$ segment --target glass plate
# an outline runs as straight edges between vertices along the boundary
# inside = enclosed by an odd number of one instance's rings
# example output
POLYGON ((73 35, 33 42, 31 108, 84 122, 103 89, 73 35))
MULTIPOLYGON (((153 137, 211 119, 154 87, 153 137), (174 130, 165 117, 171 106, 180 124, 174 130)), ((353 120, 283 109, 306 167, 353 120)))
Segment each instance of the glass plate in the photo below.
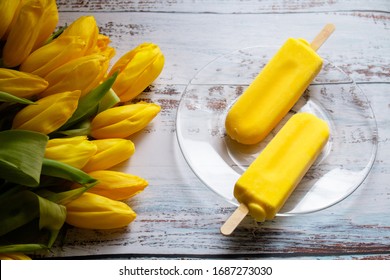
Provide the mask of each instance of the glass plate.
POLYGON ((322 70, 290 112, 265 140, 256 145, 242 145, 232 140, 226 135, 224 123, 226 115, 230 107, 278 49, 270 47, 253 47, 239 50, 216 59, 200 70, 187 86, 178 107, 176 129, 179 145, 186 160, 193 171, 206 186, 233 204, 239 205, 233 195, 234 183, 293 113, 304 111, 310 112, 325 120, 330 125, 331 135, 328 143, 317 160, 312 166, 278 214, 279 216, 314 212, 332 206, 350 195, 364 180, 369 173, 375 158, 377 147, 377 130, 375 117, 365 95, 349 76, 329 62, 325 60, 322 70))

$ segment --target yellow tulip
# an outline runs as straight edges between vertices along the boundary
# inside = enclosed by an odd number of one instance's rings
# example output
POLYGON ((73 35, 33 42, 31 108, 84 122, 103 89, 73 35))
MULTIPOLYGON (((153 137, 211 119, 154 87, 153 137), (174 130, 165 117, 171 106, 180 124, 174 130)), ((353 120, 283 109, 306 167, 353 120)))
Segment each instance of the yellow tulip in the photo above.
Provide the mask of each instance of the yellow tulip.
POLYGON ((58 22, 58 12, 55 0, 32 0, 28 1, 23 1, 15 22, 13 23, 4 46, 3 53, 3 63, 8 67, 14 67, 19 65, 27 58, 30 53, 42 45, 49 37, 53 32, 58 22))
POLYGON ((18 97, 28 98, 41 92, 45 90, 48 86, 48 82, 42 78, 36 75, 15 70, 0 68, 0 90, 14 95, 18 97))
POLYGON ((80 57, 84 55, 85 51, 85 41, 79 37, 75 36, 61 36, 48 44, 38 49, 29 55, 25 61, 21 65, 19 69, 23 71, 38 75, 44 77, 57 68, 66 63, 72 60, 80 57))
MULTIPOLYGON (((98 180, 98 184, 88 190, 88 192, 94 193, 115 200, 125 200, 129 198, 134 196, 142 191, 148 186, 148 182, 144 179, 138 176, 117 171, 109 170, 98 170, 87 173, 92 177, 98 180)), ((75 184, 72 188, 80 187, 80 185, 75 184)))
POLYGON ((109 60, 106 56, 99 54, 94 54, 86 56, 80 57, 62 65, 54 70, 44 77, 49 83, 48 88, 40 96, 47 96, 59 92, 66 91, 70 91, 78 89, 81 91, 81 96, 83 96, 98 85, 104 77, 109 65, 109 60))
POLYGON ((115 48, 109 46, 110 41, 111 42, 109 37, 105 35, 99 33, 98 36, 97 43, 95 48, 93 51, 93 53, 99 53, 103 55, 104 55, 110 59, 111 59, 115 56, 116 52, 115 48))
POLYGON ((150 43, 144 43, 122 56, 114 65, 110 71, 109 76, 119 71, 119 74, 113 86, 114 90, 123 103, 124 102, 131 100, 142 92, 158 77, 162 70, 164 65, 164 57, 160 49, 157 45, 150 43))
POLYGON ((38 0, 42 2, 43 2, 44 7, 43 18, 41 19, 39 33, 38 37, 33 48, 33 50, 35 50, 43 45, 49 38, 53 33, 55 29, 57 26, 59 20, 59 16, 57 7, 56 0, 38 0))
POLYGON ((5 0, 1 1, 0 2, 0 15, 1 13, 0 22, 0 39, 5 38, 7 34, 15 15, 17 15, 19 6, 20 6, 21 0, 3 1, 5 0))
POLYGON ((108 169, 126 160, 132 156, 135 152, 135 148, 134 144, 131 140, 116 138, 111 139, 94 140, 90 142, 94 143, 97 147, 97 151, 95 155, 91 157, 87 164, 83 168, 84 172, 89 172, 97 170, 103 170, 108 169))
POLYGON ((97 148, 95 144, 88 140, 86 136, 75 136, 77 137, 61 138, 55 138, 49 140, 46 146, 45 154, 45 158, 56 160, 65 163, 74 167, 80 169, 85 166, 85 165, 93 155, 95 155, 97 148))
POLYGON ((74 91, 71 91, 54 94, 50 96, 39 99, 35 104, 26 106, 15 115, 12 127, 16 129, 22 129, 40 132, 44 134, 48 134, 54 131, 63 125, 73 114, 77 107, 80 94, 79 89, 74 91))
POLYGON ((81 38, 85 43, 85 54, 91 54, 94 50, 97 44, 99 33, 98 27, 95 18, 92 16, 81 16, 69 25, 63 32, 59 37, 75 36, 81 38))
POLYGON ((99 33, 97 38, 97 42, 96 46, 98 51, 103 51, 107 49, 108 48, 111 41, 109 37, 103 34, 99 33))
POLYGON ((136 213, 125 203, 107 198, 93 193, 86 192, 78 198, 66 204, 67 213, 66 222, 69 224, 79 228, 94 229, 111 229, 120 228, 126 226, 136 218, 136 213))
POLYGON ((30 260, 32 259, 28 256, 22 253, 0 253, 0 260, 30 260))
POLYGON ((141 130, 149 124, 155 116, 159 113, 161 108, 159 105, 152 103, 138 102, 140 103, 114 107, 106 110, 98 114, 91 123, 91 136, 97 139, 112 138, 125 138, 141 130))
MULTIPOLYGON (((20 70, 36 74, 42 77, 44 77, 57 68, 66 63, 74 59, 93 53, 99 53, 101 49, 107 50, 110 48, 107 41, 108 37, 104 39, 98 32, 98 27, 94 17, 92 16, 81 16, 65 29, 61 35, 46 45, 38 49, 28 56, 26 60, 20 65, 20 70)), ((107 54, 105 57, 112 58, 113 54, 107 54)))

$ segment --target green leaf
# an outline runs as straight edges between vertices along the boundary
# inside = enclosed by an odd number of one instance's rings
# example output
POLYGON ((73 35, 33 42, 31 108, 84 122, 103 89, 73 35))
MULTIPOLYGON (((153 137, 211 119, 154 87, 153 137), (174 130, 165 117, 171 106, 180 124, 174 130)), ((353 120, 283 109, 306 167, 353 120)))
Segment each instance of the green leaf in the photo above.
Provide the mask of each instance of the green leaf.
POLYGON ((110 89, 114 83, 118 74, 119 73, 115 73, 101 84, 91 91, 86 95, 80 98, 77 109, 73 114, 71 118, 59 129, 59 131, 66 130, 72 126, 92 116, 97 113, 99 103, 106 94, 110 89))
POLYGON ((61 228, 65 222, 66 218, 66 208, 63 206, 39 196, 37 196, 39 201, 40 218, 39 221, 39 228, 42 229, 44 228, 49 230, 51 234, 48 243, 48 247, 50 248, 56 239, 61 228))
POLYGON ((10 245, 0 246, 0 253, 13 253, 17 252, 24 253, 35 252, 41 250, 45 250, 49 248, 45 245, 43 244, 14 244, 10 245))
POLYGON ((81 196, 81 195, 89 189, 96 185, 99 182, 95 181, 97 182, 91 184, 74 189, 57 193, 55 192, 46 192, 44 196, 43 194, 42 196, 49 200, 54 202, 58 204, 65 205, 81 196))
POLYGON ((53 138, 63 137, 64 135, 67 136, 73 136, 71 137, 78 136, 82 136, 89 135, 91 128, 91 122, 90 120, 86 120, 79 123, 71 129, 67 130, 60 131, 56 131, 53 133, 49 135, 54 137, 53 138))
POLYGON ((46 135, 37 132, 22 130, 8 130, 0 132, 0 177, 11 182, 33 187, 38 185, 40 180, 40 176, 43 158, 48 138, 46 135))
POLYGON ((30 222, 39 216, 39 206, 38 202, 37 197, 33 192, 27 191, 11 191, 0 196, 0 236, 12 231, 30 222))
POLYGON ((99 103, 98 109, 98 113, 99 113, 108 109, 120 102, 120 99, 112 88, 111 88, 101 100, 99 103))
POLYGON ((86 185, 93 184, 98 181, 83 171, 64 163, 55 160, 43 158, 42 173, 44 175, 60 178, 81 184, 82 185, 86 185))
POLYGON ((0 102, 10 102, 24 104, 29 104, 27 105, 35 104, 34 102, 28 99, 18 97, 8 93, 1 91, 0 92, 0 102))
POLYGON ((50 36, 45 43, 45 44, 49 44, 51 42, 55 39, 59 37, 67 27, 67 25, 66 25, 62 27, 61 27, 50 36))
MULTIPOLYGON (((66 218, 66 208, 63 206, 39 196, 33 192, 27 190, 5 193, 0 198, 0 236, 2 236, 28 224, 38 218, 39 220, 39 230, 46 229, 50 231, 50 237, 48 243, 49 248, 54 243, 59 231, 65 222, 66 218)), ((28 234, 32 234, 30 231, 28 234)))

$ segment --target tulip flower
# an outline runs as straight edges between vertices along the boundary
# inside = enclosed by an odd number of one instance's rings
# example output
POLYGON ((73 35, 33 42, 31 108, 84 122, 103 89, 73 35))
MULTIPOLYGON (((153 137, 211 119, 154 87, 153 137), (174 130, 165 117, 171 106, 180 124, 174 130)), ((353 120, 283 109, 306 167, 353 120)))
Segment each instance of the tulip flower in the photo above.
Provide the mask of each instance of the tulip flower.
POLYGON ((58 138, 50 139, 47 144, 45 152, 45 158, 56 160, 67 164, 76 168, 81 169, 89 160, 96 153, 97 149, 96 145, 89 141, 86 136, 75 136, 77 137, 62 138, 58 138))
POLYGON ((81 96, 83 96, 98 85, 104 77, 108 68, 109 60, 106 56, 99 54, 91 54, 93 55, 84 56, 70 61, 57 68, 44 77, 49 83, 48 87, 40 96, 44 97, 59 92, 68 91, 72 91, 77 89, 81 90, 81 96))
MULTIPOLYGON (((81 16, 65 29, 61 35, 46 45, 38 49, 28 56, 26 60, 20 65, 20 70, 36 74, 42 77, 44 77, 57 68, 66 63, 72 60, 93 53, 101 52, 98 46, 98 41, 102 49, 109 49, 107 39, 103 39, 102 35, 98 34, 98 28, 95 20, 93 16, 81 16)), ((105 56, 112 58, 112 54, 105 56)))
POLYGON ((124 227, 133 221, 136 217, 136 213, 125 203, 107 198, 93 193, 86 192, 78 198, 66 204, 67 213, 66 222, 69 224, 79 228, 94 229, 112 229, 124 227))
POLYGON ((90 142, 94 143, 97 147, 97 151, 95 155, 91 157, 87 164, 83 168, 84 172, 89 172, 97 170, 103 170, 108 169, 126 160, 131 157, 134 153, 135 149, 134 143, 130 140, 115 138, 111 139, 94 140, 90 142))
POLYGON ((85 43, 85 54, 91 54, 94 50, 96 46, 99 34, 98 26, 94 17, 92 16, 81 16, 69 25, 63 32, 59 37, 75 36, 81 38, 85 43))
POLYGON ((106 50, 109 46, 109 44, 111 41, 109 37, 103 34, 99 33, 97 38, 97 42, 96 46, 98 50, 102 51, 106 50))
POLYGON ((22 129, 40 132, 44 134, 48 134, 54 131, 60 127, 70 118, 77 107, 80 94, 79 89, 74 91, 70 91, 54 94, 50 96, 39 99, 35 104, 26 106, 15 115, 12 127, 15 129, 22 129))
POLYGON ((121 57, 114 65, 110 71, 109 76, 116 72, 120 72, 113 86, 114 90, 122 102, 125 102, 131 100, 142 92, 158 77, 162 70, 164 65, 164 57, 161 51, 157 45, 149 43, 143 43, 138 46, 121 57))
MULTIPOLYGON (((99 170, 91 172, 87 174, 94 178, 99 182, 93 187, 87 191, 93 193, 115 200, 125 200, 136 195, 144 190, 148 186, 148 182, 144 179, 138 176, 117 171, 109 170, 99 170)), ((80 185, 76 184, 72 188, 80 187, 80 185)))
POLYGON ((112 138, 125 138, 141 130, 148 125, 151 121, 160 111, 160 106, 154 103, 138 102, 140 103, 120 106, 111 108, 101 112, 91 121, 91 136, 97 139, 112 138))
POLYGON ((8 35, 3 51, 3 63, 8 67, 14 67, 19 65, 27 58, 30 53, 42 45, 49 37, 53 32, 58 22, 58 12, 55 0, 31 0, 29 1, 22 1, 22 5, 8 35))
POLYGON ((41 92, 45 90, 48 86, 48 82, 42 78, 38 76, 32 74, 10 69, 0 68, 0 91, 6 92, 21 98, 28 98, 41 92))
POLYGON ((0 1, 0 15, 1 13, 0 22, 0 39, 5 38, 13 20, 15 16, 16 15, 21 2, 21 0, 15 0, 11 1, 0 1))
POLYGON ((30 260, 32 259, 28 256, 22 253, 0 253, 0 260, 30 260))
POLYGON ((38 76, 43 77, 47 75, 52 71, 64 64, 72 60, 80 57, 84 55, 86 42, 79 37, 75 36, 61 36, 48 44, 38 49, 28 56, 26 60, 22 63, 19 69, 23 71, 38 75, 38 76))

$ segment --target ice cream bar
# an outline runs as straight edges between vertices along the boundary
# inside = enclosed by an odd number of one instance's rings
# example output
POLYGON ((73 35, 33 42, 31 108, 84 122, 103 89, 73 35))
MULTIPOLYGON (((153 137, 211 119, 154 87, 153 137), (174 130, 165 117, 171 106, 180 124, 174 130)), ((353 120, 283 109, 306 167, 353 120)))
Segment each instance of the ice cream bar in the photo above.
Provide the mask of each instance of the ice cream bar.
POLYGON ((262 70, 229 110, 225 122, 226 133, 233 139, 242 144, 256 144, 265 138, 270 132, 281 120, 295 104, 312 81, 320 71, 324 60, 315 52, 333 31, 335 27, 329 23, 310 44, 303 39, 289 38, 262 70))
MULTIPOLYGON (((234 195, 241 204, 237 213, 232 215, 233 219, 237 219, 235 227, 244 216, 248 213, 258 221, 271 220, 282 207, 290 195, 306 173, 321 152, 328 140, 329 136, 329 128, 326 122, 310 113, 298 113, 293 115, 240 177, 237 181, 234 187, 234 195), (234 218, 234 215, 239 216, 234 218)), ((220 231, 225 234, 230 234, 233 229, 226 222, 220 231)))

